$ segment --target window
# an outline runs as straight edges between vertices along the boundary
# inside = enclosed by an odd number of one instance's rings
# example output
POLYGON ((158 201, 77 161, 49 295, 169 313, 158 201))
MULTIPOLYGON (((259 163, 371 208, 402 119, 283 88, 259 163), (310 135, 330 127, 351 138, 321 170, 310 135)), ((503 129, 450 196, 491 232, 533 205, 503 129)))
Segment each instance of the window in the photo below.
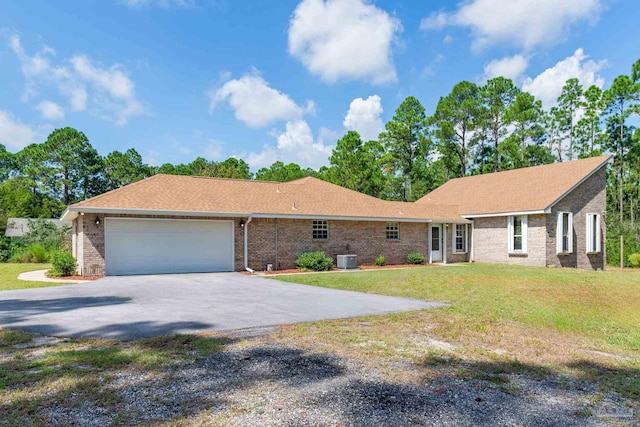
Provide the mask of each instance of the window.
POLYGON ((463 253, 467 252, 467 224, 456 224, 455 227, 452 246, 453 248, 453 253, 463 253))
POLYGON ((328 220, 313 220, 312 231, 312 238, 315 240, 328 240, 328 220))
POLYGON ((399 238, 399 223, 395 222, 390 222, 386 223, 386 239, 389 240, 398 240, 399 238))
POLYGON ((509 253, 527 253, 527 216, 508 216, 508 249, 509 253))
POLYGON ((556 233, 557 253, 573 253, 573 234, 572 217, 572 213, 568 212, 558 212, 557 228, 556 233))
POLYGON ((601 234, 600 215, 593 213, 587 213, 586 218, 586 243, 587 241, 586 250, 587 253, 597 253, 601 252, 601 234))

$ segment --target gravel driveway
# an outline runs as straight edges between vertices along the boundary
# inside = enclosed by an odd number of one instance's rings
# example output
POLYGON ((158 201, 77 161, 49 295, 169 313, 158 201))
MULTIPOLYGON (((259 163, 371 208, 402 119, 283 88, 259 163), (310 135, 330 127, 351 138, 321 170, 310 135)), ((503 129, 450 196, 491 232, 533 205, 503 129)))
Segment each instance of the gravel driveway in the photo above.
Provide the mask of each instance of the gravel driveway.
POLYGON ((18 329, 51 336, 82 337, 93 336, 123 339, 132 339, 166 334, 232 330, 320 320, 353 317, 438 307, 442 304, 409 299, 322 288, 289 283, 236 273, 216 273, 212 274, 187 274, 132 276, 109 276, 94 282, 54 287, 0 292, 0 327, 18 329))

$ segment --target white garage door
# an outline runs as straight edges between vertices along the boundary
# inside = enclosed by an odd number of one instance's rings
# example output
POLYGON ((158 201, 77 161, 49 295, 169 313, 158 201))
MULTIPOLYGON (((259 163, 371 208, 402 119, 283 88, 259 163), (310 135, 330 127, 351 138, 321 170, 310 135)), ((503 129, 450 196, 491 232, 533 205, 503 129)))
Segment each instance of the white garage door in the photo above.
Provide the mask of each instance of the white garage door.
POLYGON ((107 218, 105 222, 105 262, 107 275, 149 274, 234 271, 233 242, 233 221, 142 219, 107 218))

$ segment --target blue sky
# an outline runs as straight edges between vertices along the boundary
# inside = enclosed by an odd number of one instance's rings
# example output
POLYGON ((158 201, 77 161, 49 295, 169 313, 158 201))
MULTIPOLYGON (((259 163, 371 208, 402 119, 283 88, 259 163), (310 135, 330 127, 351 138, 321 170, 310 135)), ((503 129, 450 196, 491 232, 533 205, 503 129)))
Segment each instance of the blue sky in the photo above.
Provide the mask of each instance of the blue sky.
POLYGON ((507 75, 550 107, 567 78, 577 77, 586 85, 608 86, 618 74, 628 74, 634 61, 640 58, 638 20, 640 9, 635 0, 522 0, 513 3, 500 0, 433 1, 359 0, 251 1, 211 0, 97 0, 57 2, 32 0, 2 2, 0 10, 0 143, 13 153, 29 143, 44 141, 51 130, 69 125, 84 132, 101 155, 134 147, 149 164, 189 162, 199 155, 213 161, 236 155, 248 161, 253 171, 279 160, 316 168, 327 163, 334 143, 349 129, 356 129, 366 138, 374 138, 405 96, 415 95, 431 114, 440 96, 446 95, 459 80, 480 82, 497 75, 507 75))

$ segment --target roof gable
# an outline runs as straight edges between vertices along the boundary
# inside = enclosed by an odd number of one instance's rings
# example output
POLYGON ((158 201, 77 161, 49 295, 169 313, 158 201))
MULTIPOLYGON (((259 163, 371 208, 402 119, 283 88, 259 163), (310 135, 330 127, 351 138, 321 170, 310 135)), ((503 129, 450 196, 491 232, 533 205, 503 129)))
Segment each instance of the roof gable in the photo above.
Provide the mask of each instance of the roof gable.
POLYGON ((416 202, 421 205, 440 204, 458 204, 462 216, 485 216, 523 212, 543 212, 549 209, 586 179, 609 162, 611 155, 606 155, 579 160, 518 169, 508 171, 464 177, 451 180, 439 187, 416 202))

